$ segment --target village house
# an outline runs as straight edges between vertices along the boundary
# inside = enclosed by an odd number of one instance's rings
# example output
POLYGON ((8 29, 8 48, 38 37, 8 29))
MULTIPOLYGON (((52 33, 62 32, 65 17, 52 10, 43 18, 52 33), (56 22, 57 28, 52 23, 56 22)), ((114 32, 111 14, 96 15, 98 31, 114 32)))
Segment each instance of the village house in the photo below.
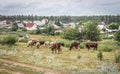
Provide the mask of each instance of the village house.
POLYGON ((26 23, 26 26, 25 26, 27 30, 37 30, 37 25, 36 24, 32 22, 30 22, 26 23))
POLYGON ((0 28, 11 28, 12 24, 12 22, 11 21, 7 19, 8 20, 1 21, 0 24, 0 28))
POLYGON ((62 32, 62 28, 59 26, 55 24, 53 24, 55 31, 56 32, 62 32))
POLYGON ((49 20, 44 18, 44 19, 41 20, 41 21, 43 25, 48 23, 49 21, 49 20))
POLYGON ((18 28, 21 29, 25 27, 23 24, 24 23, 19 23, 21 22, 17 23, 18 28))
POLYGON ((34 21, 32 22, 38 26, 43 26, 44 24, 40 21, 34 21))

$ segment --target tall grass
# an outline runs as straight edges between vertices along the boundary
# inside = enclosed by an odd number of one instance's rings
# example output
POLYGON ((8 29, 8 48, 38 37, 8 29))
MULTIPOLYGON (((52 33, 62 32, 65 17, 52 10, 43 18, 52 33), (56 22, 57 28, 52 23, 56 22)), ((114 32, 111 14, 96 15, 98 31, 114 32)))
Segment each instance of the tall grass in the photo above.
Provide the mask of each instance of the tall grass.
POLYGON ((105 52, 110 52, 114 50, 116 45, 115 40, 114 42, 111 38, 111 40, 104 40, 100 42, 99 43, 99 48, 98 46, 99 50, 101 50, 105 52))
POLYGON ((11 45, 9 46, 15 45, 16 41, 17 43, 18 37, 19 36, 13 35, 8 35, 4 37, 0 40, 0 44, 7 45, 11 45))
POLYGON ((59 39, 56 41, 64 43, 65 48, 66 47, 70 47, 70 46, 72 42, 72 41, 64 39, 59 39))

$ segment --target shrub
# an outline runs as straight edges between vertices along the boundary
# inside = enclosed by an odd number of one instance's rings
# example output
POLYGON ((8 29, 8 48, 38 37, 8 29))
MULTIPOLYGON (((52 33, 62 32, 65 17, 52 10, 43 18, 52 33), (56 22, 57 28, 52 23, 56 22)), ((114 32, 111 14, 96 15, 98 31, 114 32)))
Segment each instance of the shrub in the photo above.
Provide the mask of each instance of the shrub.
POLYGON ((115 53, 115 59, 116 63, 120 63, 120 54, 119 53, 115 53))
POLYGON ((104 46, 101 50, 105 52, 109 52, 113 50, 114 49, 107 46, 104 46))
POLYGON ((50 41, 51 43, 52 40, 48 38, 41 38, 38 40, 43 41, 50 41))
POLYGON ((22 28, 22 32, 23 30, 24 32, 28 30, 26 28, 22 28))
POLYGON ((120 30, 116 32, 115 35, 115 40, 119 42, 120 42, 120 30))
POLYGON ((3 38, 0 42, 2 44, 10 45, 10 46, 15 44, 17 41, 17 36, 13 35, 8 35, 4 37, 3 38))
POLYGON ((72 42, 72 41, 64 39, 61 39, 57 41, 64 43, 65 48, 66 47, 70 47, 70 46, 72 42))
POLYGON ((79 55, 76 57, 79 59, 81 59, 81 56, 79 55))
POLYGON ((118 29, 119 25, 118 23, 114 22, 113 22, 109 24, 108 27, 110 29, 118 29))
POLYGON ((81 34, 77 28, 72 29, 72 28, 69 29, 64 29, 61 34, 61 38, 71 40, 78 40, 82 39, 82 32, 81 34))
POLYGON ((97 59, 98 57, 101 61, 103 57, 102 51, 99 51, 98 55, 97 53, 97 59))
POLYGON ((80 49, 84 49, 85 47, 85 46, 82 42, 80 45, 80 49))
POLYGON ((31 30, 30 32, 29 30, 29 34, 36 34, 36 31, 35 30, 31 30))

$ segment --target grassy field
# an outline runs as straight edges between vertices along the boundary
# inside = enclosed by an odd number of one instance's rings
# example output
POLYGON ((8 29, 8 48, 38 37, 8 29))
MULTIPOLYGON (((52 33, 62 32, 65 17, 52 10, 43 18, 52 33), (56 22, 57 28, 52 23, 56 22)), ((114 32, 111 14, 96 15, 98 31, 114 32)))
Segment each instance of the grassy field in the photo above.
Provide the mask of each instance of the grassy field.
POLYGON ((0 72, 0 74, 11 74, 11 73, 14 74, 18 73, 25 74, 44 74, 42 72, 38 72, 26 67, 23 67, 10 64, 2 62, 0 62, 0 69, 4 69, 4 70, 0 72), (9 71, 10 73, 8 73, 9 71), (6 71, 8 72, 5 72, 6 71))
MULTIPOLYGON (((120 47, 116 45, 114 40, 110 39, 108 40, 104 40, 99 42, 99 45, 98 50, 101 50, 105 48, 103 47, 108 47, 113 49, 113 51, 109 52, 103 52, 103 59, 101 62, 97 57, 98 51, 90 50, 89 52, 85 47, 81 49, 79 50, 81 51, 75 50, 69 51, 69 48, 65 47, 62 47, 63 54, 52 54, 51 49, 44 46, 42 46, 38 49, 37 50, 35 46, 31 47, 26 47, 27 43, 23 43, 19 42, 19 43, 17 42, 15 46, 10 47, 6 45, 0 45, 0 58, 9 60, 13 61, 27 64, 32 65, 43 67, 50 68, 56 70, 57 70, 63 71, 75 74, 73 73, 78 73, 78 74, 83 72, 84 73, 85 71, 85 74, 88 72, 89 73, 95 74, 99 74, 108 72, 117 72, 117 69, 120 68, 120 63, 115 64, 115 56, 114 52, 116 52, 120 51, 120 47)), ((45 36, 35 35, 31 35, 30 38, 33 39, 42 39, 42 38, 54 40, 60 41, 60 37, 56 36, 55 37, 51 36, 45 36)), ((3 69, 5 67, 6 69, 6 66, 5 66, 0 63, 0 65, 3 69)), ((10 69, 15 69, 12 67, 7 67, 10 69)), ((21 66, 18 70, 22 71, 22 70, 21 66)), ((23 69, 28 72, 30 70, 23 69)), ((36 73, 30 72, 32 73, 30 74, 38 74, 36 73)))

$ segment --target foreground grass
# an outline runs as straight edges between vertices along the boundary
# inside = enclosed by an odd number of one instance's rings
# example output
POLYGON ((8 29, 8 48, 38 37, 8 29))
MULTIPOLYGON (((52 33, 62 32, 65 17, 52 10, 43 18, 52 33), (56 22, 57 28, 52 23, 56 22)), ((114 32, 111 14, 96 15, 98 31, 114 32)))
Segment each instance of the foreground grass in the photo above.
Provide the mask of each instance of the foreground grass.
MULTIPOLYGON (((0 47, 0 58, 4 58, 5 59, 14 61, 22 63, 26 63, 32 65, 46 67, 53 69, 64 71, 67 71, 73 73, 80 73, 84 71, 89 71, 87 72, 94 71, 96 72, 91 74, 97 74, 101 73, 102 68, 103 66, 108 67, 110 67, 110 72, 112 71, 115 66, 116 69, 116 66, 120 66, 120 64, 116 64, 115 62, 114 51, 108 52, 103 52, 103 59, 101 62, 97 57, 97 55, 98 51, 89 50, 91 51, 89 51, 85 48, 81 49, 80 51, 76 50, 69 51, 69 48, 63 47, 62 48, 63 53, 61 54, 52 54, 50 48, 48 48, 44 46, 42 46, 38 49, 35 48, 35 46, 31 47, 26 47, 26 43, 16 43, 16 45, 12 47, 8 47, 7 45, 2 46, 1 44, 0 47)), ((98 50, 100 50, 105 46, 112 48, 116 51, 120 50, 120 47, 116 46, 113 40, 103 40, 105 41, 100 41, 99 44, 98 50)), ((46 37, 44 36, 36 36, 32 35, 31 38, 41 39, 46 37)), ((48 37, 48 39, 51 38, 58 41, 59 39, 59 37, 48 37)), ((67 41, 62 41, 64 42, 66 42, 67 41)), ((59 40, 61 41, 63 40, 59 40)))
MULTIPOLYGON (((16 66, 16 65, 8 64, 8 63, 0 62, 0 69, 5 69, 5 70, 9 70, 15 72, 23 73, 23 74, 44 74, 42 72, 38 72, 26 67, 16 66)), ((6 72, 4 72, 0 74, 7 74, 6 72)), ((9 74, 9 73, 8 74, 9 74)))

